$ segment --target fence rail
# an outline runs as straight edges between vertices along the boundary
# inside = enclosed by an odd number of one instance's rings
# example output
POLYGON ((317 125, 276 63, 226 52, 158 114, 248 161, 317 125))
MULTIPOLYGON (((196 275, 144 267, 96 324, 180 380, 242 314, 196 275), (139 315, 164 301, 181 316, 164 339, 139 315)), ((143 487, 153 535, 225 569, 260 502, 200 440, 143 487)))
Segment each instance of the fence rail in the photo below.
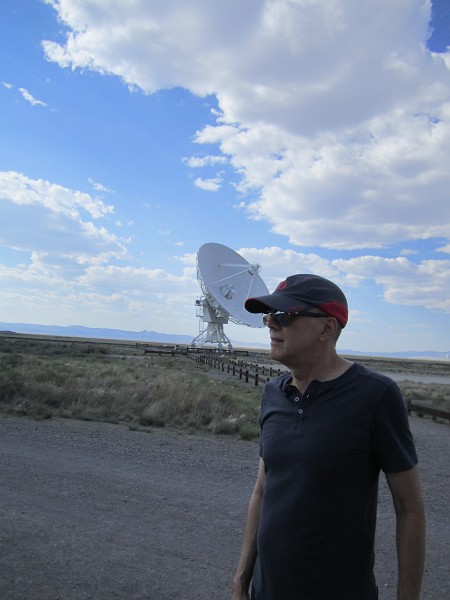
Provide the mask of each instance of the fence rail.
POLYGON ((175 346, 160 344, 140 343, 136 343, 136 347, 143 348, 145 354, 172 355, 170 356, 180 355, 184 356, 197 355, 218 356, 223 357, 224 355, 233 356, 239 356, 246 357, 250 354, 248 350, 228 350, 213 348, 194 347, 174 345, 175 346))
POLYGON ((246 383, 253 382, 255 386, 266 383, 272 378, 287 372, 287 371, 267 365, 259 365, 256 363, 249 363, 245 361, 230 359, 224 359, 219 357, 200 355, 190 357, 197 362, 225 372, 233 376, 237 376, 246 383))
MULTIPOLYGON (((276 377, 288 371, 265 365, 260 365, 243 361, 226 359, 217 357, 199 354, 189 357, 197 362, 225 372, 240 379, 246 383, 252 383, 256 386, 267 383, 271 378, 276 377)), ((435 419, 442 419, 450 422, 450 414, 449 412, 415 403, 406 397, 405 401, 409 415, 414 412, 419 416, 427 415, 435 419)))
POLYGON ((427 415, 432 417, 450 421, 450 413, 442 410, 414 403, 409 399, 406 400, 408 412, 410 414, 414 411, 418 416, 427 415))

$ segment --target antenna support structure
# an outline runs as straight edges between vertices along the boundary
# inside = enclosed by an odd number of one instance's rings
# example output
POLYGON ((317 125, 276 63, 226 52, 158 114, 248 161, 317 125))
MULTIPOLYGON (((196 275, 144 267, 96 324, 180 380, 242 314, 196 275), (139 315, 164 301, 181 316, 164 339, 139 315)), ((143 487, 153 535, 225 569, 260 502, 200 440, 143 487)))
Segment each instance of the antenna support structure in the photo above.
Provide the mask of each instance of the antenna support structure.
POLYGON ((252 327, 263 327, 261 317, 246 311, 244 305, 247 297, 264 295, 270 293, 259 275, 260 265, 256 264, 250 264, 238 254, 226 246, 214 243, 207 243, 200 247, 197 256, 197 278, 203 295, 196 302, 196 315, 199 319, 199 335, 192 340, 191 347, 202 346, 209 344, 219 349, 226 348, 229 352, 233 349, 231 342, 224 331, 224 326, 230 321, 252 327))
POLYGON ((196 315, 199 319, 199 334, 191 343, 192 346, 203 346, 207 344, 214 345, 219 348, 226 346, 228 350, 232 351, 232 345, 229 339, 225 334, 223 326, 228 323, 228 317, 222 315, 219 310, 215 309, 206 296, 202 296, 200 299, 196 300, 196 306, 197 308, 196 315), (204 327, 206 323, 206 329, 204 327))

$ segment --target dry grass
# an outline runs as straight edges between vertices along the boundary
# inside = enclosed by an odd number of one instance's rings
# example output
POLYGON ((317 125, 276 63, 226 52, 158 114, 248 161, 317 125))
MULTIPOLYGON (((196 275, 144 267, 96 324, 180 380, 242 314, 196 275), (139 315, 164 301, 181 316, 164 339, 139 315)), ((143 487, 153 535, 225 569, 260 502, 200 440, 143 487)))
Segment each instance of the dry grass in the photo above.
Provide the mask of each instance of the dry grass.
POLYGON ((260 392, 235 380, 221 381, 208 377, 209 369, 182 357, 160 356, 144 357, 142 351, 129 344, 119 344, 33 339, 18 337, 0 337, 0 410, 4 413, 41 418, 61 417, 124 423, 133 429, 148 429, 152 426, 173 426, 220 433, 237 434, 245 439, 258 436, 257 416, 260 392))
MULTIPOLYGON (((248 440, 259 435, 258 414, 261 389, 227 376, 221 377, 211 368, 179 356, 143 355, 142 349, 131 343, 127 343, 16 335, 12 336, 0 336, 0 411, 7 414, 22 415, 40 419, 56 416, 127 424, 131 429, 146 430, 156 426, 169 426, 237 435, 248 440)), ((399 384, 404 395, 414 403, 450 411, 450 385, 425 384, 406 381, 399 384)), ((442 372, 442 365, 407 361, 396 362, 370 358, 368 366, 382 370, 413 372, 442 372)))
POLYGON ((429 384, 410 381, 406 380, 399 383, 399 385, 405 398, 409 400, 414 404, 441 410, 450 413, 450 385, 440 384, 429 384))

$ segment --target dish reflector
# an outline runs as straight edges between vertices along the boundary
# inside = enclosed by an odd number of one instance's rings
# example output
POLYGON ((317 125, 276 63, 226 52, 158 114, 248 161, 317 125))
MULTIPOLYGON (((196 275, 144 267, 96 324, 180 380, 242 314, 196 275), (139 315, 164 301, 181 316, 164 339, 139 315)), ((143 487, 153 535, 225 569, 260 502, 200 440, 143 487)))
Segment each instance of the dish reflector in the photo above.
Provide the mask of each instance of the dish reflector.
POLYGON ((207 243, 200 247, 197 257, 197 274, 198 280, 206 299, 220 316, 225 317, 238 324, 242 324, 252 327, 263 327, 261 315, 249 313, 244 307, 245 300, 249 297, 267 295, 269 291, 259 274, 260 264, 251 264, 236 252, 226 246, 215 243, 207 243))

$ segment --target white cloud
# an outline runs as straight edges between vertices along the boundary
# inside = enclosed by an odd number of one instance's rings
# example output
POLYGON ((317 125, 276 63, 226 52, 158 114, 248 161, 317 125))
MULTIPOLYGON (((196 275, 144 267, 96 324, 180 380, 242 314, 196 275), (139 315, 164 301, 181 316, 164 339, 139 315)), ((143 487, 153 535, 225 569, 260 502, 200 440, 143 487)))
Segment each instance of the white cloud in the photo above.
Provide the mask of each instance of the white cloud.
POLYGON ((386 106, 392 106, 399 95, 406 100, 420 73, 420 66, 430 59, 422 53, 420 42, 427 39, 429 8, 423 1, 400 0, 393 6, 390 0, 359 2, 355 0, 303 3, 279 0, 230 4, 195 0, 155 4, 140 0, 130 5, 119 2, 101 4, 83 0, 63 0, 54 4, 62 20, 72 28, 64 45, 46 41, 44 47, 48 57, 63 66, 74 68, 87 68, 118 75, 129 85, 139 87, 148 93, 167 87, 182 86, 199 95, 216 93, 228 122, 255 123, 261 121, 276 123, 290 130, 328 129, 328 123, 354 123, 386 106))
POLYGON ((74 314, 78 322, 91 327, 117 327, 121 329, 141 330, 145 327, 160 331, 178 333, 195 328, 195 299, 198 294, 198 288, 195 278, 195 270, 184 269, 181 275, 172 274, 160 269, 148 269, 131 266, 98 265, 92 266, 86 265, 78 272, 69 273, 63 260, 56 261, 53 256, 33 251, 30 264, 13 267, 0 264, 0 308, 4 320, 30 322, 30 315, 37 315, 41 324, 54 324, 56 311, 58 324, 74 325, 74 314), (170 317, 176 310, 177 319, 170 317))
POLYGON ((450 286, 450 261, 426 260, 416 264, 403 257, 391 259, 373 256, 362 256, 357 258, 347 260, 339 259, 332 261, 334 265, 349 276, 353 276, 359 280, 372 279, 384 289, 383 297, 388 302, 393 304, 424 307, 428 309, 450 313, 450 297, 448 293, 450 286))
POLYGON ((194 267, 195 269, 197 254, 195 253, 186 253, 186 254, 179 256, 172 256, 173 260, 179 262, 188 266, 189 267, 194 267))
POLYGON ((219 164, 223 164, 227 162, 226 157, 222 156, 213 156, 210 155, 206 156, 196 156, 187 158, 183 158, 183 162, 188 166, 192 168, 201 168, 207 166, 213 166, 219 164))
MULTIPOLYGON (((200 96, 216 94, 219 107, 216 126, 209 125, 195 135, 198 143, 216 144, 241 177, 239 191, 258 190, 259 196, 247 207, 252 218, 270 221, 275 232, 288 237, 292 245, 334 248, 377 248, 402 241, 432 238, 449 239, 450 206, 448 202, 450 130, 450 55, 433 54, 424 49, 429 32, 430 3, 420 0, 334 0, 330 2, 297 2, 292 0, 228 3, 176 0, 164 3, 133 2, 93 3, 87 0, 63 0, 51 3, 71 30, 64 45, 47 40, 43 44, 47 57, 64 67, 96 70, 121 77, 127 85, 151 93, 159 89, 181 86, 200 96)), ((195 186, 214 191, 220 187, 221 180, 197 178, 195 186)), ((211 165, 218 157, 186 158, 190 167, 211 165)))
POLYGON ((93 198, 85 193, 69 189, 42 179, 34 180, 18 172, 10 171, 8 172, 0 172, 0 200, 12 202, 17 205, 40 205, 56 213, 60 213, 72 218, 81 218, 82 214, 86 212, 93 218, 99 218, 115 211, 114 206, 105 204, 100 198, 93 198))
MULTIPOLYGON (((17 88, 23 99, 33 106, 38 106, 47 107, 47 104, 44 102, 35 98, 27 89, 23 87, 17 88)), ((14 89, 14 85, 8 82, 2 81, 1 83, 4 88, 10 90, 14 89)))
POLYGON ((32 95, 29 91, 22 87, 17 89, 21 94, 24 99, 33 106, 41 106, 46 107, 47 105, 45 102, 38 100, 32 96, 32 95))
POLYGON ((418 255, 418 251, 417 250, 407 249, 403 249, 399 252, 400 256, 418 255))
MULTIPOLYGON (((331 248, 375 248, 405 240, 449 237, 450 207, 446 196, 450 178, 447 166, 450 142, 450 120, 434 123, 425 115, 392 117, 391 124, 377 117, 365 125, 366 129, 318 135, 313 139, 303 139, 287 134, 278 142, 280 151, 277 155, 272 144, 264 146, 264 136, 258 136, 258 130, 236 131, 234 138, 228 134, 222 145, 224 151, 233 155, 232 163, 244 174, 244 184, 261 190, 260 197, 248 207, 254 218, 267 220, 272 223, 275 232, 289 237, 292 244, 303 246, 319 246, 331 248)), ((446 113, 447 106, 441 109, 442 116, 446 113)))
POLYGON ((196 187, 208 191, 212 191, 214 192, 219 190, 221 186, 222 178, 220 177, 214 177, 216 178, 204 179, 200 178, 196 178, 194 183, 196 187))
POLYGON ((297 273, 314 273, 333 280, 341 284, 343 280, 340 270, 334 266, 329 260, 325 259, 314 253, 302 253, 291 250, 287 250, 274 246, 259 249, 253 248, 242 248, 237 251, 242 256, 251 264, 258 264, 262 266, 260 274, 270 291, 271 291, 283 280, 288 276, 297 273))
POLYGON ((100 219, 106 217, 113 212, 114 206, 106 205, 100 198, 94 198, 85 193, 67 188, 41 179, 34 180, 16 172, 0 172, 0 219, 2 226, 0 233, 0 245, 18 251, 33 252, 51 256, 53 261, 62 260, 68 269, 73 269, 77 265, 101 263, 112 257, 124 257, 127 252, 123 240, 119 239, 104 226, 95 225, 91 219, 100 219))
POLYGON ((94 190, 101 192, 113 192, 113 190, 111 190, 104 186, 103 184, 96 182, 90 178, 89 177, 88 181, 92 186, 94 190))
POLYGON ((122 267, 109 265, 107 266, 98 266, 88 267, 83 275, 78 278, 78 283, 88 286, 92 290, 96 290, 110 293, 135 294, 138 296, 149 293, 156 294, 162 297, 175 291, 184 291, 192 282, 191 278, 184 275, 180 276, 176 276, 167 272, 162 269, 149 269, 132 266, 122 267))

